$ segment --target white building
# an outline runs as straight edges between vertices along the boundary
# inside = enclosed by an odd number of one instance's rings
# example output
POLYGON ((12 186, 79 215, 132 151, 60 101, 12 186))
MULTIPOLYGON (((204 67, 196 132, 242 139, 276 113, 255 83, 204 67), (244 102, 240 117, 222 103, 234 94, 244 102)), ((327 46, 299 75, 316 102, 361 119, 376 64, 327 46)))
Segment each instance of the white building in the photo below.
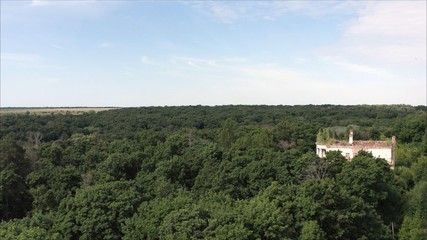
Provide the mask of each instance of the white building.
POLYGON ((350 160, 361 150, 363 150, 372 153, 373 156, 379 158, 384 158, 388 162, 391 167, 394 167, 395 157, 395 153, 396 139, 393 135, 391 143, 384 141, 353 141, 353 132, 354 131, 350 130, 349 141, 336 141, 331 144, 316 143, 316 152, 319 157, 326 157, 326 152, 333 151, 341 151, 341 153, 346 159, 350 160))

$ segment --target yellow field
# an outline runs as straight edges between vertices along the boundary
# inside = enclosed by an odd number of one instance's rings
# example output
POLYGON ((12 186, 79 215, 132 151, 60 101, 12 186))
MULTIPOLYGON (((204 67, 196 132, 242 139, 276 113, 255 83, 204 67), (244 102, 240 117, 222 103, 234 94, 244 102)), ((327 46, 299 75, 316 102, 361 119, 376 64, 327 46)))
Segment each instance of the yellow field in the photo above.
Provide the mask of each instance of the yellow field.
POLYGON ((50 114, 65 114, 69 113, 75 115, 82 114, 86 112, 90 112, 92 111, 96 112, 110 110, 115 109, 119 109, 117 108, 101 108, 103 107, 95 108, 87 108, 83 107, 81 108, 0 108, 0 114, 23 114, 27 113, 32 114, 37 114, 41 115, 50 114))

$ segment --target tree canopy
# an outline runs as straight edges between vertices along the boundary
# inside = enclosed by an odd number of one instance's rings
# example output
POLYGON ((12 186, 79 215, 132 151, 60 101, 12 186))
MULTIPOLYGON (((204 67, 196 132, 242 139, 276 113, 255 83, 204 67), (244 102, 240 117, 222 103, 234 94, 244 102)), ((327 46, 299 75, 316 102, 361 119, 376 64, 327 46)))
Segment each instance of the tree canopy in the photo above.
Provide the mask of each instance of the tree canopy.
POLYGON ((0 116, 0 239, 7 239, 398 239, 425 239, 427 235, 427 177, 427 136, 426 129, 427 109, 422 106, 391 105, 361 106, 308 105, 304 106, 205 106, 128 108, 72 115, 7 114, 0 116), (396 166, 392 171, 384 159, 375 158, 368 152, 361 152, 349 162, 338 152, 328 152, 325 158, 316 157, 315 142, 347 138, 349 128, 354 129, 355 139, 368 140, 383 140, 397 135, 396 166))

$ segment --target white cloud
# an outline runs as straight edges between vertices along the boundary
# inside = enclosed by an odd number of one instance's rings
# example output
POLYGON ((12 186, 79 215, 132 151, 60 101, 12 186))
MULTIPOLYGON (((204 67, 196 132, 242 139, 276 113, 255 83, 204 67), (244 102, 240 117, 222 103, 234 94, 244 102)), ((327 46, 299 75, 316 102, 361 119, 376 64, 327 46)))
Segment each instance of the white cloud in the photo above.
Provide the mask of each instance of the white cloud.
POLYGON ((191 99, 204 99, 211 104, 215 102, 224 101, 217 104, 243 103, 248 104, 259 103, 276 104, 283 103, 284 99, 291 101, 295 94, 299 92, 302 99, 307 90, 306 85, 312 81, 307 77, 301 74, 271 63, 254 63, 250 59, 238 57, 229 57, 225 58, 209 59, 190 57, 173 57, 171 63, 176 66, 175 71, 174 76, 179 76, 194 83, 192 89, 199 89, 193 93, 188 93, 191 99), (191 71, 190 75, 185 67, 186 66, 197 69, 197 71, 191 71), (201 94, 201 97, 193 96, 196 94, 201 94))
POLYGON ((427 29, 426 8, 426 1, 375 1, 373 2, 367 2, 366 6, 359 8, 357 18, 348 24, 344 34, 340 49, 352 55, 383 63, 426 66, 426 33, 427 29))
POLYGON ((270 16, 264 16, 264 19, 270 21, 274 21, 274 18, 270 16))
POLYGON ((1 56, 2 63, 4 61, 23 62, 28 62, 26 63, 32 62, 36 62, 41 60, 41 56, 34 54, 29 54, 11 53, 3 53, 2 51, 1 56))
MULTIPOLYGON (((25 68, 26 70, 31 69, 59 69, 64 70, 62 69, 67 69, 67 66, 62 66, 54 64, 49 63, 49 59, 44 56, 36 54, 15 53, 1 52, 1 64, 4 69, 1 69, 5 72, 12 67, 25 68)), ((18 75, 20 74, 14 73, 18 75)))
POLYGON ((232 6, 234 5, 229 3, 216 2, 207 1, 203 2, 182 2, 185 4, 189 4, 195 9, 213 18, 220 22, 225 23, 231 23, 239 19, 242 14, 242 13, 238 11, 239 10, 232 6))
POLYGON ((367 66, 353 63, 343 62, 336 62, 335 64, 342 66, 346 69, 353 72, 366 74, 379 76, 382 77, 388 77, 393 76, 385 70, 383 69, 367 66))
POLYGON ((47 5, 51 2, 53 1, 39 0, 32 0, 31 5, 34 6, 40 6, 47 5))
POLYGON ((61 49, 62 50, 64 50, 67 49, 61 46, 56 44, 55 44, 50 45, 54 48, 61 49))
POLYGON ((275 63, 265 63, 255 62, 251 59, 241 58, 245 61, 232 61, 240 57, 219 58, 213 59, 190 57, 173 57, 168 68, 174 78, 174 82, 179 83, 170 88, 168 94, 160 96, 152 96, 166 105, 197 104, 323 104, 327 103, 338 104, 388 104, 399 103, 420 104, 425 98, 425 84, 413 78, 397 76, 384 69, 368 65, 354 63, 334 56, 322 58, 320 63, 333 64, 345 71, 340 71, 332 66, 338 73, 298 71, 275 63), (387 90, 380 91, 387 85, 387 90))
POLYGON ((47 6, 63 4, 70 6, 73 5, 78 5, 90 3, 95 3, 98 1, 96 0, 86 0, 72 1, 54 0, 32 0, 31 2, 31 6, 47 6))
POLYGON ((238 13, 231 8, 226 6, 227 5, 213 4, 215 5, 211 6, 211 10, 212 12, 215 17, 223 22, 228 23, 232 22, 238 19, 238 13))
POLYGON ((197 68, 199 67, 192 61, 187 61, 187 64, 192 67, 197 68))
POLYGON ((149 64, 147 65, 153 64, 153 61, 147 56, 142 56, 141 59, 140 59, 143 64, 149 64))
POLYGON ((182 67, 183 66, 188 66, 194 68, 212 68, 216 66, 216 60, 212 59, 208 59, 192 57, 180 56, 172 56, 174 57, 170 57, 169 62, 174 65, 182 67))
POLYGON ((224 57, 223 60, 227 62, 238 63, 242 63, 247 62, 250 60, 247 58, 241 57, 237 57, 235 56, 233 57, 224 57))
POLYGON ((386 70, 381 68, 364 65, 351 62, 345 60, 338 56, 324 56, 320 58, 323 62, 330 63, 340 66, 346 70, 350 71, 355 73, 369 75, 384 78, 388 78, 393 77, 393 74, 392 74, 386 70))
POLYGON ((368 35, 374 37, 386 37, 421 38, 425 38, 426 34, 426 1, 379 1, 377 2, 370 2, 363 8, 359 9, 359 17, 354 21, 350 25, 346 32, 349 37, 355 37, 368 35))
POLYGON ((273 21, 280 17, 290 13, 298 13, 310 16, 311 17, 315 17, 338 13, 343 14, 353 13, 362 3, 351 1, 273 1, 239 1, 235 2, 231 1, 202 1, 200 2, 194 2, 190 3, 192 7, 205 14, 223 23, 232 23, 237 21, 246 20, 262 19, 264 20, 273 21))
MULTIPOLYGON (((114 11, 121 5, 128 4, 123 1, 110 1, 88 0, 69 1, 67 0, 32 0, 29 7, 27 6, 21 10, 25 11, 30 10, 31 14, 43 14, 47 20, 48 18, 49 20, 48 24, 51 21, 60 20, 66 18, 70 18, 75 19, 80 21, 86 19, 96 19, 107 15, 114 11)), ((24 2, 23 0, 18 2, 24 2)))
POLYGON ((254 6, 255 10, 261 8, 268 16, 272 17, 279 17, 291 13, 297 13, 310 16, 311 17, 317 17, 321 16, 334 14, 338 13, 343 14, 348 14, 354 12, 354 10, 358 8, 361 3, 353 1, 274 1, 272 2, 262 2, 258 3, 258 6, 254 6))
POLYGON ((425 66, 427 49, 426 38, 427 21, 426 16, 426 1, 320 1, 316 2, 310 1, 298 1, 248 2, 198 2, 191 4, 194 8, 223 23, 232 23, 238 21, 250 21, 258 19, 265 20, 275 20, 287 14, 296 13, 316 18, 326 16, 342 16, 343 20, 350 18, 350 21, 341 23, 343 29, 342 38, 333 46, 325 47, 326 52, 321 55, 338 55, 355 62, 363 62, 367 65, 391 65, 395 67, 401 64, 407 66, 425 66))
POLYGON ((109 42, 105 42, 100 44, 99 43, 98 48, 112 48, 113 46, 113 44, 109 42))

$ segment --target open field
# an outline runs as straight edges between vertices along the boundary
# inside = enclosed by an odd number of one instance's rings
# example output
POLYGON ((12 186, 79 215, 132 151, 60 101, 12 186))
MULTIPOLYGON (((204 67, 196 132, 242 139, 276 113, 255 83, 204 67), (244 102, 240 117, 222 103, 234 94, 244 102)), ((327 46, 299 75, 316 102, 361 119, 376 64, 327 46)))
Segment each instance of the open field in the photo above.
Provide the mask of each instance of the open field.
POLYGON ((64 108, 58 107, 60 108, 0 108, 0 114, 27 114, 25 113, 34 114, 44 115, 47 114, 64 114, 69 113, 75 115, 83 114, 83 113, 92 111, 96 112, 110 110, 114 109, 118 109, 119 108, 105 107, 82 107, 68 108, 64 108))

